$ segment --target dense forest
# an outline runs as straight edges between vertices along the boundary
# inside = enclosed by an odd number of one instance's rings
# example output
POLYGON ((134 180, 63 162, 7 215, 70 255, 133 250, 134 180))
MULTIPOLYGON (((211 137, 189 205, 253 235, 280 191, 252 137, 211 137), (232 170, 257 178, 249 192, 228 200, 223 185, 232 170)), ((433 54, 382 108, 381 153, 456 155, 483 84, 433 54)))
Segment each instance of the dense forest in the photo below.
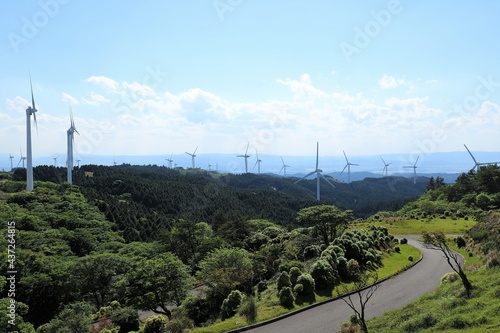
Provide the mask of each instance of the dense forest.
MULTIPOLYGON (((34 192, 25 192, 22 171, 0 175, 0 218, 4 235, 1 246, 5 249, 15 239, 16 301, 16 330, 23 333, 88 332, 93 321, 93 330, 105 333, 152 332, 175 332, 231 317, 237 312, 244 314, 250 322, 255 314, 255 302, 269 290, 276 290, 279 304, 285 307, 308 298, 314 290, 331 289, 343 282, 355 281, 362 273, 376 270, 385 252, 394 250, 396 242, 386 229, 375 225, 365 230, 346 230, 357 217, 355 211, 340 203, 370 195, 364 207, 385 207, 375 215, 423 216, 436 215, 471 216, 481 221, 470 232, 469 238, 486 254, 500 247, 500 235, 489 227, 495 220, 489 212, 500 208, 500 167, 490 166, 461 175, 453 186, 431 178, 424 186, 424 195, 402 206, 406 199, 391 193, 406 183, 404 179, 370 179, 350 184, 336 183, 339 193, 330 198, 325 185, 323 202, 312 200, 314 182, 301 186, 293 184, 294 180, 252 175, 223 175, 204 172, 188 172, 152 166, 142 167, 124 165, 115 167, 83 166, 75 173, 75 185, 65 184, 63 168, 37 167, 34 192), (166 316, 153 316, 141 324, 138 318, 138 310, 149 310, 166 316), (190 291, 197 285, 204 285, 203 294, 192 295, 190 291), (388 183, 386 192, 380 182, 388 183)), ((0 315, 7 318, 11 284, 4 275, 0 281, 3 297, 0 315)), ((10 271, 7 251, 2 251, 2 271, 10 271)), ((0 327, 4 331, 14 331, 4 320, 0 327)))

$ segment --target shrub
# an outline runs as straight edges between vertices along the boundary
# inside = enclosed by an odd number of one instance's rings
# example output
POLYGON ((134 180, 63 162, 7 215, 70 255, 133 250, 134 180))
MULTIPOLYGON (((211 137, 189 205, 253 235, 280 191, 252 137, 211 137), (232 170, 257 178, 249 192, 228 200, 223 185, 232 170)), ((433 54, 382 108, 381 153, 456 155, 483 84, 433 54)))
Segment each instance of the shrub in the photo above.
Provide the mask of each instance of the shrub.
POLYGON ((441 279, 441 283, 451 283, 459 279, 459 275, 455 272, 447 272, 441 279))
POLYGON ((287 287, 291 287, 292 284, 291 283, 289 274, 285 271, 284 271, 280 273, 280 274, 277 281, 277 287, 278 293, 282 288, 287 287))
POLYGON ((146 319, 144 328, 143 332, 146 333, 167 333, 166 326, 167 321, 168 321, 166 317, 162 315, 155 315, 146 319))
POLYGON ((302 272, 298 267, 292 267, 290 270, 289 274, 290 278, 290 281, 292 285, 295 285, 299 276, 303 273, 302 272))
POLYGON ((247 296, 243 301, 240 306, 239 310, 239 314, 244 317, 245 317, 248 323, 254 323, 257 316, 257 306, 256 306, 254 297, 250 296, 247 296))
POLYGON ((459 236, 455 238, 455 242, 458 248, 462 248, 466 246, 466 242, 464 238, 460 236, 459 236))
POLYGON ((339 278, 334 270, 331 266, 327 261, 323 259, 319 259, 311 266, 310 273, 315 282, 315 284, 319 289, 323 289, 334 285, 338 282, 339 278))
POLYGON ((400 247, 399 246, 395 246, 394 249, 394 250, 396 253, 400 253, 400 247))
POLYGON ((293 291, 295 295, 298 295, 303 293, 303 288, 304 288, 302 284, 299 283, 294 286, 293 291))
POLYGON ((320 247, 317 245, 312 245, 305 247, 303 252, 303 256, 305 260, 311 259, 316 257, 320 255, 320 247))
POLYGON ((208 299, 197 296, 189 296, 184 300, 181 307, 185 310, 187 315, 193 320, 195 324, 199 325, 207 321, 211 314, 209 303, 208 299))
POLYGON ((289 287, 283 287, 285 288, 281 289, 278 295, 280 304, 285 307, 293 307, 293 304, 295 299, 291 288, 289 287))
POLYGON ((280 264, 279 267, 279 271, 284 272, 289 272, 292 267, 296 267, 300 269, 301 270, 303 270, 303 263, 299 261, 295 260, 290 260, 292 261, 287 261, 280 264))
POLYGON ((411 262, 415 261, 414 260, 413 256, 409 255, 411 256, 408 256, 408 260, 411 262))
POLYGON ((181 333, 185 332, 186 329, 192 329, 193 327, 193 323, 191 319, 190 319, 186 316, 180 316, 174 318, 170 320, 165 324, 166 332, 171 333, 181 333))
POLYGON ((263 280, 263 281, 258 282, 256 286, 256 289, 258 293, 261 293, 267 289, 267 281, 263 280))
POLYGON ((222 313, 222 317, 225 318, 229 318, 235 315, 237 310, 240 305, 242 300, 243 300, 243 293, 237 290, 233 290, 223 302, 221 307, 222 313))
POLYGON ((405 238, 403 238, 400 240, 400 244, 407 244, 408 242, 409 241, 405 238))
POLYGON ((297 280, 297 284, 301 284, 303 285, 303 289, 301 295, 310 295, 314 293, 315 287, 315 282, 311 275, 306 273, 300 275, 297 280))

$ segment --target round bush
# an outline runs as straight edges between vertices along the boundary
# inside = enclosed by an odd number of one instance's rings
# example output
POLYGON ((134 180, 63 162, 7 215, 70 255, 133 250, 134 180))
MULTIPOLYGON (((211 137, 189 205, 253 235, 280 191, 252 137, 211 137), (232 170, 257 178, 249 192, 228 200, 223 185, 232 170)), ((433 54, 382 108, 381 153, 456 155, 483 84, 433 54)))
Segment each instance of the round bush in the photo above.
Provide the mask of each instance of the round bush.
POLYGON ((303 273, 302 272, 298 267, 292 267, 290 270, 289 274, 290 278, 290 281, 292 285, 295 285, 299 276, 303 273))
POLYGON ((335 285, 339 279, 335 271, 327 261, 323 259, 319 259, 311 266, 310 273, 315 282, 316 288, 323 289, 335 285))
POLYGON ((292 307, 295 299, 291 288, 289 287, 283 287, 285 288, 281 289, 278 295, 280 304, 283 306, 288 307, 292 307))
POLYGON ((400 244, 407 244, 408 242, 409 241, 405 238, 403 238, 400 240, 400 244))
POLYGON ((289 274, 285 271, 283 272, 281 272, 278 278, 277 284, 277 288, 278 292, 285 287, 291 287, 292 284, 291 283, 289 274))
POLYGON ((400 247, 399 246, 395 246, 394 249, 394 250, 396 253, 400 253, 400 247))
POLYGON ((154 315, 145 320, 144 333, 166 333, 166 325, 168 321, 168 320, 165 316, 161 315, 154 315))
POLYGON ((243 299, 243 293, 237 290, 233 290, 223 302, 221 307, 222 313, 223 318, 229 318, 235 315, 237 310, 243 299))
POLYGON ((451 283, 459 279, 459 275, 455 272, 447 272, 441 279, 441 283, 451 283))
POLYGON ((408 256, 408 260, 411 262, 415 261, 414 260, 413 256, 409 255, 411 256, 408 256))
POLYGON ((297 280, 297 284, 301 284, 303 285, 303 289, 301 295, 305 295, 304 296, 313 294, 315 289, 315 282, 311 275, 306 273, 301 275, 300 275, 297 280))
POLYGON ((302 284, 296 284, 293 289, 294 294, 297 295, 302 294, 303 292, 303 288, 304 288, 302 284))

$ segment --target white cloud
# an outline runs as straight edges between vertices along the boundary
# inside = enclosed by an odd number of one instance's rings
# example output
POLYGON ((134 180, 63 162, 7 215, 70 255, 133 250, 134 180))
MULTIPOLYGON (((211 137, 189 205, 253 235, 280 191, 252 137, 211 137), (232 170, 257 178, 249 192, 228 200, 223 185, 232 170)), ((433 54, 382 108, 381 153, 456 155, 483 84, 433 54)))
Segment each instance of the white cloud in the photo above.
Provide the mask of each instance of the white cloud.
POLYGON ((82 98, 82 100, 85 104, 90 105, 96 106, 110 102, 110 100, 109 100, 103 96, 98 94, 94 92, 91 92, 91 96, 90 99, 84 98, 82 98))
POLYGON ((20 113, 25 113, 27 108, 31 103, 22 97, 16 96, 13 100, 10 99, 6 99, 7 105, 8 110, 11 110, 20 113))
POLYGON ((122 84, 123 88, 124 88, 132 93, 132 94, 140 96, 153 96, 155 95, 155 91, 150 87, 146 85, 141 84, 137 82, 127 83, 129 82, 123 82, 122 84))
POLYGON ((307 74, 302 74, 299 80, 294 80, 289 78, 285 79, 279 79, 275 81, 286 86, 293 92, 295 99, 314 98, 324 98, 328 96, 328 94, 314 87, 311 80, 310 76, 307 74))
POLYGON ((112 90, 116 90, 118 86, 118 82, 110 78, 103 76, 92 76, 83 81, 85 82, 94 83, 112 90))
POLYGON ((395 76, 384 74, 379 80, 378 82, 380 86, 384 89, 392 89, 407 85, 407 84, 404 78, 399 78, 395 76))
POLYGON ((64 102, 66 102, 74 105, 78 104, 78 99, 64 92, 62 92, 62 99, 60 99, 64 102))

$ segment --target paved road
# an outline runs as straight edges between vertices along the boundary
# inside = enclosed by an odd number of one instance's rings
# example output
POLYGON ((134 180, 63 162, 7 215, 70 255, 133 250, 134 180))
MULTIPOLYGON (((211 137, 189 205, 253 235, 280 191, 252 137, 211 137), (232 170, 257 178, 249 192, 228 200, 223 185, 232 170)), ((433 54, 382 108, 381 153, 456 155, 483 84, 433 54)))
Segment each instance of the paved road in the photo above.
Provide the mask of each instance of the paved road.
MULTIPOLYGON (((451 270, 440 251, 427 249, 420 243, 413 239, 407 237, 410 244, 420 249, 424 255, 422 261, 407 271, 395 277, 381 283, 366 308, 367 319, 378 316, 389 310, 399 308, 417 299, 421 296, 436 289, 440 283, 440 279, 443 275, 451 270)), ((343 322, 348 320, 353 311, 345 304, 343 300, 339 299, 310 309, 266 325, 248 330, 245 332, 258 333, 328 333, 337 332, 343 322)))

